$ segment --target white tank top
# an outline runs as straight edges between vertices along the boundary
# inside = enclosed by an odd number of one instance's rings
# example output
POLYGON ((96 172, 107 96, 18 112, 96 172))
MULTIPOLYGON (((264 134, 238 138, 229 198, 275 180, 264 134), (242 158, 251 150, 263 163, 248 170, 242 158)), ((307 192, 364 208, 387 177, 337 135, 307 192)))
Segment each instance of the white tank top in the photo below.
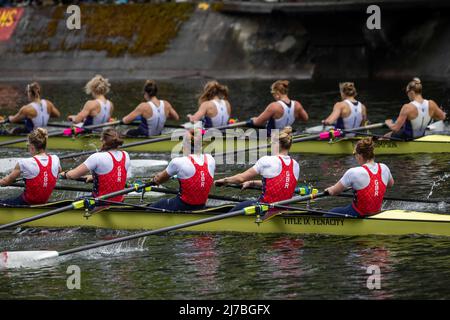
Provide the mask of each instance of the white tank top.
POLYGON ((410 121, 413 133, 413 137, 420 137, 424 135, 426 128, 429 124, 431 122, 431 118, 429 114, 429 101, 424 99, 422 103, 416 102, 418 101, 413 101, 411 102, 416 108, 418 112, 418 116, 414 119, 410 121))
POLYGON ((47 127, 48 121, 50 116, 48 112, 46 100, 42 99, 39 104, 35 102, 31 103, 31 105, 34 109, 38 115, 34 118, 30 120, 32 121, 34 127, 32 128, 34 129, 38 127, 47 127))
POLYGON ((211 100, 214 104, 216 107, 217 111, 217 115, 211 118, 212 127, 216 127, 225 126, 228 124, 229 116, 226 103, 225 100, 221 99, 219 101, 215 100, 211 100))
POLYGON ((160 100, 160 103, 158 108, 153 102, 149 101, 148 100, 148 104, 151 108, 153 113, 151 117, 146 119, 147 124, 148 136, 152 136, 159 135, 163 129, 166 121, 165 106, 163 100, 160 100))
POLYGON ((100 111, 97 115, 93 117, 92 121, 92 125, 96 125, 101 124, 108 122, 111 114, 111 103, 108 99, 104 102, 99 99, 95 100, 100 104, 100 111))
POLYGON ((349 100, 347 98, 345 101, 348 105, 349 106, 351 111, 350 115, 346 118, 342 118, 345 130, 346 129, 353 129, 359 127, 360 127, 362 120, 363 117, 362 112, 362 106, 361 102, 358 102, 356 106, 349 100))
POLYGON ((295 119, 295 101, 291 99, 291 105, 289 108, 284 101, 279 100, 278 102, 283 108, 283 115, 278 119, 274 119, 275 125, 275 129, 282 129, 287 126, 291 126, 294 123, 295 119))

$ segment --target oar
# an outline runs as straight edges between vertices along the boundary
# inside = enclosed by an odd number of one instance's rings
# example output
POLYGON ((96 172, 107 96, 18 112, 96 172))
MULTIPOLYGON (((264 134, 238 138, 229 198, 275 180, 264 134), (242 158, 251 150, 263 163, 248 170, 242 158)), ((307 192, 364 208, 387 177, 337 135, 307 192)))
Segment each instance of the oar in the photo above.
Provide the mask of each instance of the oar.
MULTIPOLYGON (((83 131, 95 129, 105 127, 112 126, 120 124, 120 121, 116 121, 112 122, 109 122, 96 125, 91 125, 85 126, 80 128, 75 126, 71 128, 68 128, 64 130, 58 130, 53 132, 49 132, 48 135, 49 137, 63 135, 79 134, 83 132, 83 131)), ((5 141, 0 143, 0 146, 10 145, 13 144, 25 142, 27 141, 27 140, 26 136, 25 138, 21 138, 12 140, 5 141)))
MULTIPOLYGON (((125 144, 121 146, 121 149, 125 149, 136 146, 160 142, 171 140, 172 136, 170 135, 160 137, 151 139, 147 139, 135 142, 125 144)), ((94 154, 97 150, 89 150, 91 151, 87 151, 76 153, 74 153, 62 156, 59 157, 60 160, 65 159, 73 158, 82 156, 94 154)), ((241 122, 235 123, 229 125, 213 128, 210 129, 223 130, 238 127, 246 125, 245 121, 241 122)))
POLYGON ((62 251, 6 251, 0 253, 0 268, 8 268, 27 267, 26 262, 34 262, 54 258, 109 245, 149 236, 191 227, 221 220, 237 216, 258 214, 268 210, 276 205, 284 205, 307 200, 328 195, 326 192, 322 192, 315 195, 301 196, 297 196, 290 199, 277 202, 270 204, 259 204, 247 207, 240 210, 234 211, 205 218, 184 223, 153 230, 143 232, 127 236, 74 248, 62 251))
MULTIPOLYGON (((77 186, 66 186, 58 185, 56 186, 55 186, 54 190, 65 191, 88 192, 92 192, 92 188, 89 188, 77 186)), ((21 188, 25 187, 25 183, 14 183, 8 186, 9 187, 17 187, 21 188)))
POLYGON ((66 211, 74 209, 81 209, 86 207, 86 205, 95 205, 96 201, 107 199, 117 196, 123 195, 129 193, 133 191, 139 191, 152 185, 150 182, 145 184, 140 185, 136 184, 135 186, 111 193, 92 199, 83 199, 75 201, 68 205, 63 207, 39 214, 35 216, 26 218, 9 223, 8 224, 0 225, 0 230, 8 228, 17 226, 22 224, 40 219, 60 213, 66 211))
MULTIPOLYGON (((384 197, 383 200, 394 201, 410 202, 421 203, 437 204, 440 203, 450 203, 450 201, 443 200, 427 199, 410 199, 406 198, 388 197, 384 197)), ((343 193, 336 196, 340 197, 353 198, 354 196, 355 195, 343 193)))

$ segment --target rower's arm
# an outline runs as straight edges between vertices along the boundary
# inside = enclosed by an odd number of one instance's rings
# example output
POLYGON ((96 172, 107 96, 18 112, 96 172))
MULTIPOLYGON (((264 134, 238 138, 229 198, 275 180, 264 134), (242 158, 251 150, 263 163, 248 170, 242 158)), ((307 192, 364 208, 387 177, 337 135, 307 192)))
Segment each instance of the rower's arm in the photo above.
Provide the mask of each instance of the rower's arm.
POLYGON ((408 117, 408 106, 406 103, 402 108, 398 117, 395 122, 394 124, 392 121, 393 120, 386 120, 386 124, 393 132, 397 132, 401 130, 405 123, 408 117))
POLYGON ((59 118, 61 116, 60 112, 51 101, 47 100, 46 100, 48 105, 49 105, 51 110, 49 115, 50 115, 51 118, 59 118))
MULTIPOLYGON (((109 117, 112 118, 114 111, 114 104, 110 101, 111 108, 110 109, 110 113, 109 117)), ((109 122, 109 119, 108 120, 109 122)))
POLYGON ((132 122, 138 117, 142 115, 142 103, 141 103, 130 113, 124 117, 123 117, 122 121, 124 124, 128 124, 132 122))
POLYGON ((83 163, 84 164, 81 164, 77 167, 76 168, 69 171, 65 172, 62 173, 62 177, 66 179, 76 180, 77 179, 87 175, 91 172, 90 171, 87 166, 83 163))
POLYGON ((337 195, 343 192, 346 188, 340 181, 333 186, 326 189, 324 190, 327 191, 332 196, 337 195))
POLYGON ((12 171, 9 175, 1 179, 0 180, 0 185, 2 186, 6 186, 10 185, 15 182, 17 178, 19 178, 21 172, 20 171, 20 167, 18 162, 12 171))
POLYGON ((324 120, 321 122, 325 125, 332 125, 337 121, 341 114, 342 109, 341 104, 339 102, 334 105, 332 113, 324 120))
POLYGON ((367 123, 368 118, 367 113, 367 109, 365 105, 363 103, 362 108, 362 121, 360 125, 363 126, 367 123))
POLYGON ((394 184, 394 179, 391 177, 389 181, 387 186, 390 187, 392 187, 394 184))
POLYGON ((178 121, 180 118, 178 114, 171 104, 169 102, 165 101, 166 102, 166 106, 170 109, 169 110, 168 118, 172 119, 176 121, 178 121))
POLYGON ((266 108, 258 117, 252 118, 254 127, 255 126, 258 127, 264 126, 270 118, 272 118, 275 112, 274 107, 275 109, 275 107, 274 103, 270 103, 266 108))
POLYGON ((215 181, 215 185, 218 186, 225 186, 231 184, 241 184, 252 179, 256 176, 259 175, 253 167, 242 173, 235 175, 234 176, 221 179, 215 181))
POLYGON ((301 103, 297 101, 296 100, 297 110, 297 118, 304 121, 304 122, 308 121, 309 117, 308 113, 306 111, 303 107, 301 103))
POLYGON ((208 103, 210 102, 203 102, 200 106, 196 113, 193 115, 188 114, 187 116, 190 122, 194 122, 199 121, 206 115, 207 111, 208 103))
POLYGON ((22 121, 29 116, 30 116, 28 110, 28 105, 21 107, 17 114, 9 116, 9 121, 12 123, 18 123, 22 121))
POLYGON ((429 100, 430 107, 431 107, 433 112, 432 114, 432 118, 435 120, 445 120, 446 116, 446 114, 433 100, 429 100))
POLYGON ((68 120, 71 121, 76 124, 84 121, 90 114, 92 110, 96 105, 97 102, 93 101, 89 101, 87 102, 86 102, 81 111, 76 115, 72 115, 68 117, 68 120))
POLYGON ((171 176, 168 174, 167 170, 163 170, 155 175, 152 180, 157 185, 163 184, 165 182, 169 180, 171 176))

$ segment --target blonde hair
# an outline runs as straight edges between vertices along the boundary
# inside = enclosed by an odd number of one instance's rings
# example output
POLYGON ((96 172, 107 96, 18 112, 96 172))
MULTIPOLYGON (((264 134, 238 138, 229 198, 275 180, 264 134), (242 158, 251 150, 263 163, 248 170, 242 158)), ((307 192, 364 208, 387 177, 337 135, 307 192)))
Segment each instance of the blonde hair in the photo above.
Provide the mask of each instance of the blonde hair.
POLYGON ((281 148, 285 150, 289 150, 291 147, 293 138, 292 134, 293 130, 292 127, 288 126, 273 135, 273 141, 278 141, 279 144, 281 148))
POLYGON ((40 127, 35 129, 30 133, 28 135, 28 143, 34 146, 36 150, 45 150, 47 146, 48 137, 48 133, 46 129, 40 127))
POLYGON ((356 143, 355 150, 356 154, 358 154, 362 156, 365 160, 369 160, 374 159, 374 148, 375 146, 372 137, 368 137, 360 140, 356 143))
POLYGON ((86 94, 105 95, 110 91, 110 85, 109 80, 100 75, 97 75, 91 79, 85 86, 85 90, 86 94))
POLYGON ((340 90, 340 92, 344 95, 348 97, 356 97, 357 95, 356 87, 355 86, 353 82, 345 82, 339 84, 340 90))
POLYGON ((287 95, 288 93, 289 81, 287 80, 278 80, 272 84, 271 87, 271 92, 274 93, 278 93, 283 95, 287 95))
POLYGON ((119 133, 116 129, 112 128, 108 128, 103 131, 101 135, 101 139, 103 143, 101 149, 101 151, 105 151, 112 150, 119 148, 123 143, 124 142, 119 133))
POLYGON ((422 86, 420 78, 414 77, 412 81, 409 82, 406 88, 406 92, 408 93, 411 91, 412 91, 417 94, 422 94, 422 86))
POLYGON ((223 85, 216 81, 208 81, 204 87, 203 91, 200 96, 198 101, 199 103, 200 104, 207 101, 211 100, 216 96, 217 96, 222 99, 228 100, 228 97, 229 91, 227 86, 223 85))
POLYGON ((32 82, 32 83, 27 85, 26 90, 26 92, 30 94, 32 98, 39 98, 41 95, 41 89, 40 85, 36 82, 32 82))

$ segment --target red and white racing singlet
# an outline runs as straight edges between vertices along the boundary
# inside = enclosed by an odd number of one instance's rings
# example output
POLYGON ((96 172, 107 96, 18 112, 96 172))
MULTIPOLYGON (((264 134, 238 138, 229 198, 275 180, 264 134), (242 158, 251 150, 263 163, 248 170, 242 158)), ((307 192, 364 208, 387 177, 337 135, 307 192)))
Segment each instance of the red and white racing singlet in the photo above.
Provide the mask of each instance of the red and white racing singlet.
POLYGON ((213 183, 213 178, 210 174, 208 168, 208 164, 206 155, 204 155, 204 161, 203 165, 200 165, 195 162, 192 156, 188 156, 195 168, 195 172, 193 176, 189 178, 185 179, 178 179, 180 184, 180 188, 181 200, 186 203, 192 205, 204 205, 207 201, 210 190, 213 183))
POLYGON ((297 182, 293 168, 294 162, 291 158, 290 164, 286 165, 282 158, 279 156, 282 166, 281 173, 277 176, 272 178, 263 178, 263 192, 259 202, 271 203, 284 200, 289 199, 293 196, 297 182))
POLYGON ((25 180, 25 190, 23 195, 23 199, 29 204, 43 204, 47 202, 51 195, 53 190, 56 185, 56 178, 52 172, 52 157, 48 154, 48 161, 47 166, 44 167, 39 160, 35 156, 34 158, 39 168, 39 174, 34 178, 25 180))
POLYGON ((365 165, 361 166, 367 171, 370 179, 369 185, 363 189, 355 191, 355 198, 352 204, 353 208, 362 216, 369 216, 380 212, 381 210, 383 200, 386 190, 386 186, 382 179, 382 170, 380 165, 378 162, 378 170, 376 174, 373 174, 369 168, 365 165))
MULTIPOLYGON (((113 163, 113 169, 108 173, 100 175, 93 172, 94 182, 93 196, 96 197, 111 193, 117 191, 123 190, 125 188, 127 176, 127 171, 125 165, 126 157, 125 153, 121 150, 122 156, 121 162, 116 160, 111 152, 108 152, 112 159, 113 163)), ((112 198, 107 199, 110 201, 122 202, 124 198, 124 195, 120 195, 112 198)))

